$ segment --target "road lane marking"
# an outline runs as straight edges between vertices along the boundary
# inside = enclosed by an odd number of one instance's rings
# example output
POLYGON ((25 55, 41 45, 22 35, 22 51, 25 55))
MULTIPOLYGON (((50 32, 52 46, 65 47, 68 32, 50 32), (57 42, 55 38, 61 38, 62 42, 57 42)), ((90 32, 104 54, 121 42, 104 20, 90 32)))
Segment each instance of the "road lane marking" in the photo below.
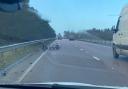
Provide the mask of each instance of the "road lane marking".
POLYGON ((102 47, 111 49, 113 47, 109 46, 104 46, 102 47))
MULTIPOLYGON (((46 51, 41 54, 35 61, 36 62, 32 62, 34 63, 30 66, 29 67, 23 74, 19 79, 20 80, 16 81, 16 83, 20 83, 25 77, 34 67, 40 60, 48 51, 47 49, 46 51)), ((50 46, 54 44, 54 42, 57 42, 55 41, 51 44, 50 45, 50 46)))
POLYGON ((36 61, 27 69, 19 79, 20 80, 16 81, 16 83, 20 83, 25 77, 34 67, 40 60, 48 51, 48 50, 44 52, 36 59, 36 61))
POLYGON ((98 61, 100 61, 100 58, 99 58, 95 56, 93 56, 94 59, 98 61))
POLYGON ((80 51, 84 51, 84 49, 80 49, 80 51))

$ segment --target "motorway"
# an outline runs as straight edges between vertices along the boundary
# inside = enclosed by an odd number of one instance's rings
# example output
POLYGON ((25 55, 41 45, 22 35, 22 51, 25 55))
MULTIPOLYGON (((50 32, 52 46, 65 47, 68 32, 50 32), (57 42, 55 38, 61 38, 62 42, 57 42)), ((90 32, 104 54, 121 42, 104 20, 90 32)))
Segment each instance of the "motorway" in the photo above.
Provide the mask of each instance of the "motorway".
POLYGON ((29 66, 26 69, 23 73, 19 73, 22 75, 17 79, 16 83, 34 83, 53 82, 74 82, 91 84, 100 85, 119 86, 128 86, 128 57, 120 56, 120 58, 118 59, 114 59, 112 55, 112 48, 108 46, 105 46, 97 44, 90 43, 79 41, 71 41, 64 39, 63 40, 55 41, 53 44, 57 42, 58 43, 59 43, 61 48, 58 50, 49 50, 40 54, 39 56, 34 57, 32 58, 36 58, 32 60, 35 61, 29 66))

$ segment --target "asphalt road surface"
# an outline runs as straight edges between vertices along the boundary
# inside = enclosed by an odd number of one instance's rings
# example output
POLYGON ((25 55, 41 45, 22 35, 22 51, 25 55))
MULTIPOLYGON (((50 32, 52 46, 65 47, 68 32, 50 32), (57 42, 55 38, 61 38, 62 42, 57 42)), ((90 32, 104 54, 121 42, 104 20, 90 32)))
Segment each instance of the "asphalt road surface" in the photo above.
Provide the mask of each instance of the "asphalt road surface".
POLYGON ((100 44, 95 44, 79 41, 70 41, 65 39, 63 40, 62 40, 54 42, 55 43, 59 43, 61 48, 58 50, 49 50, 39 56, 32 65, 27 68, 17 82, 22 83, 34 83, 53 82, 74 82, 91 84, 100 85, 120 86, 128 86, 128 57, 124 57, 122 56, 118 59, 114 59, 112 55, 112 48, 108 46, 98 45, 100 44))

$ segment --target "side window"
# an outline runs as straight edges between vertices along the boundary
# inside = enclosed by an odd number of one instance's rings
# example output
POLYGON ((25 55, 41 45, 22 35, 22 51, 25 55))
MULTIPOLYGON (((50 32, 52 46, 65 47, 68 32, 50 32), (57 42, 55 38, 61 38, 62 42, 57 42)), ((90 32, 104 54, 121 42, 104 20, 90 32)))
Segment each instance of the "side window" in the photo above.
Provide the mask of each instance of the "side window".
POLYGON ((119 26, 121 15, 118 19, 117 25, 116 26, 115 33, 119 31, 119 26))
POLYGON ((118 32, 119 28, 119 23, 120 21, 119 18, 116 26, 116 29, 118 32))
POLYGON ((115 31, 115 33, 119 31, 119 27, 121 15, 118 19, 115 31))

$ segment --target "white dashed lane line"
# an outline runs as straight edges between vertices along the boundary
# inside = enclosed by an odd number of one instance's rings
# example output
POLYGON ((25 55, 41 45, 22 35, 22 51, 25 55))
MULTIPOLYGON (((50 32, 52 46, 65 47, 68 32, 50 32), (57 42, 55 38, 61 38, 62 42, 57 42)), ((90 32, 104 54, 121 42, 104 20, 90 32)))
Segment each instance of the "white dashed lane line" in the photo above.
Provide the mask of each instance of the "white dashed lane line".
POLYGON ((114 70, 114 67, 112 67, 112 70, 114 70))
POLYGON ((94 59, 98 61, 102 60, 101 59, 95 56, 93 56, 94 59))
POLYGON ((80 49, 80 51, 84 51, 84 49, 80 49))

